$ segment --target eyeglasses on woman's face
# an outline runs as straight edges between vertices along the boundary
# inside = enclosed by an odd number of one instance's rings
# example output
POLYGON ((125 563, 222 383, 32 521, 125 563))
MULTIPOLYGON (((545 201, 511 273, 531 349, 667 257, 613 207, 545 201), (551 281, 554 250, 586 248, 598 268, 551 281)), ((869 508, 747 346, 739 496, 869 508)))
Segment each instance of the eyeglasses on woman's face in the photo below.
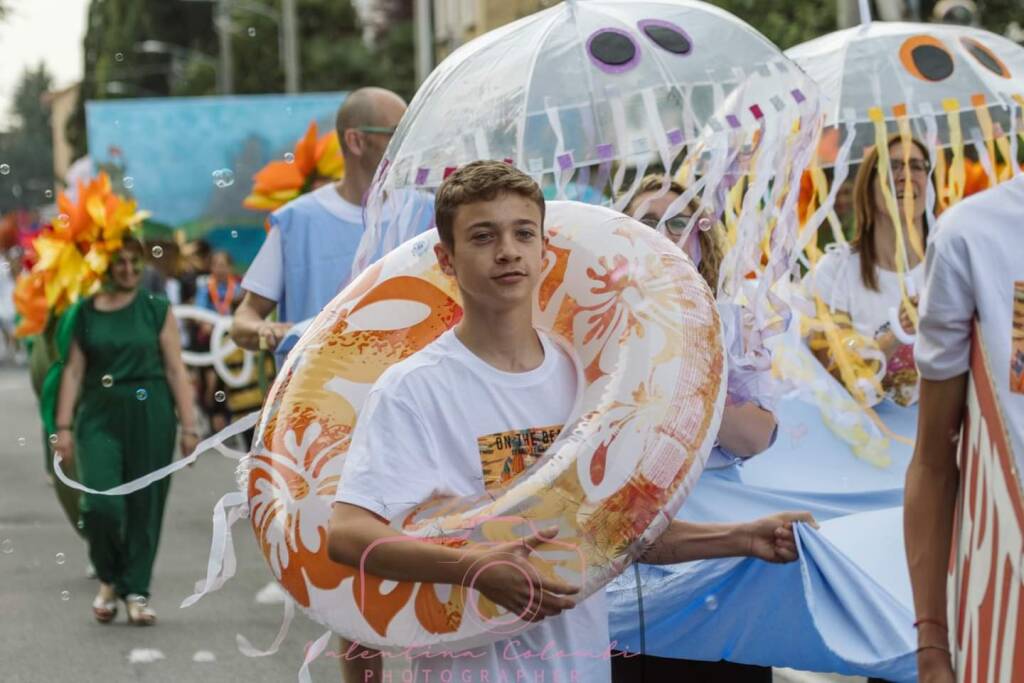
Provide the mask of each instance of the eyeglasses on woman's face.
POLYGON ((663 222, 658 217, 651 215, 645 216, 639 220, 649 227, 657 229, 659 224, 664 225, 666 231, 669 236, 677 239, 682 236, 693 217, 693 214, 681 214, 668 219, 663 222))
POLYGON ((889 166, 892 174, 894 175, 905 172, 908 168, 911 173, 920 175, 927 174, 930 170, 930 164, 927 160, 921 159, 910 159, 906 162, 902 159, 894 159, 890 160, 889 166))

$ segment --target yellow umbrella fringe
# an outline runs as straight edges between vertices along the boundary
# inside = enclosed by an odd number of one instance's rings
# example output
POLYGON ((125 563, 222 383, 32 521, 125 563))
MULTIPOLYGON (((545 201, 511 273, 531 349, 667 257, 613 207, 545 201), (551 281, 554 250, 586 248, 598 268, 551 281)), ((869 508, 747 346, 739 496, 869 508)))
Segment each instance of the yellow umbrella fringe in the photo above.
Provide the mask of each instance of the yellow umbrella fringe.
POLYGON ((947 114, 947 118, 950 132, 950 146, 953 154, 953 158, 949 170, 949 205, 957 204, 963 197, 966 181, 966 172, 964 152, 964 142, 961 127, 959 112, 960 106, 958 100, 951 98, 943 101, 942 105, 947 114))

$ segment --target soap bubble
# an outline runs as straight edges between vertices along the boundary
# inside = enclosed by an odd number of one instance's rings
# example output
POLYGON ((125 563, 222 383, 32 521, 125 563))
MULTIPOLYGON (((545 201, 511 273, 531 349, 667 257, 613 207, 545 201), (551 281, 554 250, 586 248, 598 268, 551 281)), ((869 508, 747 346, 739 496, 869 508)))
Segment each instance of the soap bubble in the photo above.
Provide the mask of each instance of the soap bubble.
POLYGON ((141 401, 145 401, 147 399, 148 395, 147 391, 143 388, 139 388, 136 392, 136 396, 137 400, 141 401))
POLYGON ((161 258, 164 252, 163 248, 159 245, 157 245, 152 248, 151 252, 154 258, 161 258))
POLYGON ((65 554, 61 552, 57 552, 55 557, 56 565, 64 565, 66 560, 65 554))
POLYGON ((0 175, 8 175, 10 172, 10 167, 9 165, 5 163, 6 164, 0 164, 0 175))
POLYGON ((718 602, 717 598, 713 595, 707 595, 704 600, 704 604, 705 608, 709 611, 713 611, 717 610, 718 606, 718 602))
POLYGON ((255 37, 256 35, 256 31, 255 27, 248 27, 248 36, 251 37, 255 37))
POLYGON ((123 185, 125 189, 132 189, 134 186, 134 178, 130 176, 123 177, 123 185))
POLYGON ((44 194, 45 198, 49 199, 53 197, 53 191, 50 189, 45 189, 44 194))
POLYGON ((226 399, 226 395, 224 391, 217 391, 214 395, 215 400, 219 403, 223 403, 226 399))
POLYGON ((237 239, 239 234, 238 231, 233 229, 234 230, 231 230, 230 234, 233 239, 237 239))
POLYGON ((124 54, 120 52, 116 52, 114 56, 115 57, 115 61, 119 62, 123 62, 124 60, 124 54))
POLYGON ((69 601, 71 596, 70 591, 64 589, 61 593, 61 600, 64 601, 69 601))
POLYGON ((27 441, 26 437, 22 436, 18 437, 17 441, 18 445, 22 447, 26 445, 27 441))
POLYGON ((58 440, 58 435, 54 433, 55 434, 50 434, 48 438, 50 444, 56 444, 58 440))
POLYGON ((0 544, 0 551, 4 554, 10 554, 14 551, 13 542, 11 539, 4 539, 0 544))
POLYGON ((104 388, 109 388, 113 386, 114 382, 113 375, 107 374, 102 376, 101 383, 104 388))
POLYGON ((285 161, 290 164, 290 163, 294 163, 295 157, 293 153, 291 152, 287 152, 284 156, 285 161))
POLYGON ((234 184, 235 180, 233 170, 226 168, 223 168, 213 171, 212 176, 215 186, 222 189, 230 186, 234 184))

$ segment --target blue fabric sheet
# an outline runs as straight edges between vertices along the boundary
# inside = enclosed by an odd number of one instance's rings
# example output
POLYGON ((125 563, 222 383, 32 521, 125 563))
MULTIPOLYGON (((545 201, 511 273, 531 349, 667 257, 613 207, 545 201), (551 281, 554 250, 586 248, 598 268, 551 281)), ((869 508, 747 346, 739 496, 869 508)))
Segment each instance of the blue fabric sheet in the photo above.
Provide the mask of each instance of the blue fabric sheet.
MULTIPOLYGON (((639 565, 643 613, 643 651, 656 656, 715 661, 721 659, 744 663, 880 677, 893 681, 915 681, 913 613, 902 536, 903 479, 912 448, 893 440, 890 445, 891 465, 881 468, 856 458, 849 447, 824 426, 817 407, 797 399, 785 399, 776 408, 781 432, 772 448, 743 465, 705 472, 676 518, 692 521, 742 521, 786 510, 810 510, 821 524, 820 531, 801 524, 798 529, 799 561, 786 565, 774 565, 750 559, 722 559, 667 566, 639 565)), ((641 652, 641 615, 636 573, 632 567, 608 587, 611 634, 620 649, 641 652)), ((916 422, 916 408, 900 408, 889 404, 878 407, 879 415, 894 432, 912 438, 916 422)))

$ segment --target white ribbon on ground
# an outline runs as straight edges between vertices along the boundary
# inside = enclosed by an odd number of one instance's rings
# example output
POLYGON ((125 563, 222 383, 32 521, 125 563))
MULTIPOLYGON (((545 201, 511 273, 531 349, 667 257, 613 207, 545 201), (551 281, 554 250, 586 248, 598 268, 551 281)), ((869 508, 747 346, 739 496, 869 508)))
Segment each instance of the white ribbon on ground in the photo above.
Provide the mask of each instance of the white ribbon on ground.
POLYGON ((327 631, 308 648, 301 668, 298 675, 298 679, 299 683, 312 683, 312 679, 309 671, 309 665, 319 657, 326 647, 332 634, 332 631, 327 631))
POLYGON ((180 607, 186 608, 196 603, 204 596, 219 589, 235 574, 237 565, 231 530, 232 526, 241 518, 247 516, 248 511, 246 494, 240 491, 234 491, 223 496, 215 506, 213 514, 212 540, 208 563, 206 581, 197 582, 194 594, 183 600, 180 607))
MULTIPOLYGON (((294 602, 290 596, 287 596, 283 604, 283 614, 282 623, 276 638, 267 650, 260 650, 254 647, 248 639, 243 634, 236 634, 236 641, 239 651, 245 656, 254 658, 270 656, 276 653, 287 635, 290 625, 294 618, 295 611, 294 602)), ((322 646, 317 654, 324 649, 322 646)))

